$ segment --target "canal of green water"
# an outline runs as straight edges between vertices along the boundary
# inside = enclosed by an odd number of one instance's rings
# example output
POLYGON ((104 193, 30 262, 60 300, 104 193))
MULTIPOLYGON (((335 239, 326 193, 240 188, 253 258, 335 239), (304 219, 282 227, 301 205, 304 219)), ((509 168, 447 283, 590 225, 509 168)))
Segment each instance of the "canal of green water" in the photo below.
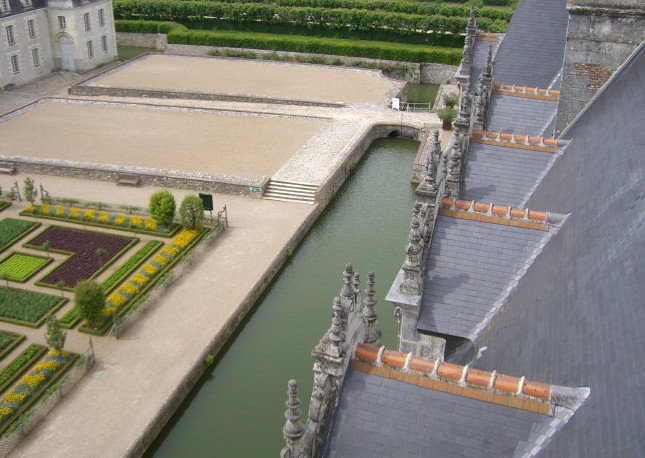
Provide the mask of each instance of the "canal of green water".
POLYGON ((277 456, 284 443, 282 437, 287 383, 292 377, 298 380, 303 413, 306 418, 313 381, 311 350, 331 324, 331 306, 342 285, 344 264, 351 263, 361 276, 361 290, 365 289, 368 270, 375 272, 379 319, 379 326, 383 333, 382 345, 396 349, 396 327, 392 306, 385 302, 384 298, 403 261, 414 194, 410 181, 413 161, 419 142, 399 139, 379 139, 374 142, 358 166, 294 253, 219 357, 147 453, 147 457, 258 457, 277 456))

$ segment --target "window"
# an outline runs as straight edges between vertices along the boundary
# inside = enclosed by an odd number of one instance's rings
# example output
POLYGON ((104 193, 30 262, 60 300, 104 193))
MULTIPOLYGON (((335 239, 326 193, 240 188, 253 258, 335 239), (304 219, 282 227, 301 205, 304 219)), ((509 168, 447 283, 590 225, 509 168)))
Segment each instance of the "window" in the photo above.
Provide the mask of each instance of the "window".
POLYGON ((87 48, 88 58, 91 59, 94 57, 93 44, 91 40, 87 41, 87 48))
POLYGON ((98 16, 99 26, 102 27, 105 25, 105 20, 104 9, 99 9, 98 12, 98 16))
POLYGON ((65 16, 58 16, 58 24, 60 29, 65 29, 66 27, 66 20, 65 16))
POLYGON ((8 25, 10 26, 6 26, 6 33, 8 45, 14 45, 15 43, 15 38, 13 29, 13 25, 8 25))
POLYGON ((103 35, 101 38, 101 46, 104 53, 107 53, 108 51, 107 36, 103 35))
POLYGON ((32 1, 30 0, 23 0, 22 2, 24 7, 27 8, 33 7, 32 6, 32 1))
POLYGON ((38 67, 40 66, 39 49, 37 48, 35 48, 31 50, 32 56, 33 65, 34 67, 38 67))
POLYGON ((90 15, 89 13, 85 13, 83 17, 84 19, 84 21, 85 31, 89 31, 91 28, 90 19, 90 15))
POLYGON ((12 55, 11 58, 11 63, 13 74, 17 74, 20 73, 20 68, 18 59, 18 55, 12 55))
POLYGON ((32 39, 36 38, 36 33, 34 20, 31 19, 27 21, 27 26, 29 38, 32 39))
POLYGON ((0 12, 5 12, 10 10, 9 4, 9 0, 1 0, 0 3, 0 12))

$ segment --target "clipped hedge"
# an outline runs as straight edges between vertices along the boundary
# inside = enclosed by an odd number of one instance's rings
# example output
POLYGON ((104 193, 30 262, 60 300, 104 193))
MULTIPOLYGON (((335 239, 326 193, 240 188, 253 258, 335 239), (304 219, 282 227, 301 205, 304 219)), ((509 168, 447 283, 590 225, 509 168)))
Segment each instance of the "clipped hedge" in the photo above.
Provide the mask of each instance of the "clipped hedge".
POLYGON ((168 34, 168 43, 177 44, 273 50, 358 57, 409 62, 429 62, 458 65, 461 59, 461 49, 445 48, 434 48, 418 45, 405 45, 393 43, 362 41, 353 41, 329 38, 319 38, 299 36, 290 36, 267 34, 254 34, 229 31, 184 31, 176 29, 168 34))
MULTIPOLYGON (((207 1, 171 1, 161 2, 154 0, 115 0, 114 5, 115 19, 141 19, 161 21, 171 21, 183 23, 198 18, 216 24, 222 20, 252 23, 261 22, 273 24, 314 24, 331 29, 339 27, 354 30, 390 29, 399 31, 430 32, 462 34, 467 24, 467 16, 447 16, 439 14, 393 12, 376 9, 354 9, 280 6, 273 4, 243 3, 227 3, 207 1)), ((507 22, 498 17, 492 18, 481 17, 478 21, 479 27, 492 32, 504 32, 507 22)))
POLYGON ((37 360, 45 353, 46 349, 43 345, 31 344, 7 366, 0 371, 0 392, 4 391, 9 386, 19 377, 37 360))

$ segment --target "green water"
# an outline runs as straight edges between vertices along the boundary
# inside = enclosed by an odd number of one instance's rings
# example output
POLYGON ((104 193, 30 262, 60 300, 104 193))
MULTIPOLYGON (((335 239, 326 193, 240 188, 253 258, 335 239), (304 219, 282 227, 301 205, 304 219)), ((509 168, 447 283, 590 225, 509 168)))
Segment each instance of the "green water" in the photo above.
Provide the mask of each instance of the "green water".
POLYGON ((439 88, 439 84, 428 84, 408 83, 406 87, 407 101, 411 103, 429 103, 433 105, 439 88))
POLYGON ((402 263, 414 195, 409 179, 418 142, 398 139, 379 139, 373 143, 365 157, 260 300, 252 316, 248 318, 210 371, 196 388, 146 455, 157 457, 260 457, 277 456, 284 443, 282 437, 287 383, 290 378, 298 379, 303 412, 306 417, 313 380, 311 350, 331 324, 331 304, 342 285, 344 264, 350 262, 361 275, 361 290, 365 289, 368 270, 375 271, 380 330, 385 334, 381 342, 389 348, 396 348, 396 328, 392 306, 383 300, 402 263))
POLYGON ((122 46, 117 47, 118 56, 118 60, 123 61, 128 60, 135 57, 148 52, 154 52, 158 51, 154 48, 138 47, 122 46))

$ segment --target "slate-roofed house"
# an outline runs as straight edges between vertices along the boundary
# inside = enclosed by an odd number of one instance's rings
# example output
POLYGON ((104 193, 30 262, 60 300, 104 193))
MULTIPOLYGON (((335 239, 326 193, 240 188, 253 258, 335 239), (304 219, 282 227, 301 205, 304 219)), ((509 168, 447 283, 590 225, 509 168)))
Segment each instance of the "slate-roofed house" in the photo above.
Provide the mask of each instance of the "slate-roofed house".
MULTIPOLYGON (((460 112, 453 137, 444 152, 435 140, 428 146, 426 173, 417 189, 403 265, 387 296, 400 319, 399 352, 371 346, 377 343, 345 331, 351 319, 336 322, 338 364, 334 384, 315 376, 316 386, 335 387, 314 392, 305 431, 311 431, 312 416, 321 438, 309 443, 303 433, 283 450, 283 456, 530 456, 540 453, 549 456, 645 456, 642 382, 645 378, 645 308, 640 289, 645 277, 641 256, 645 251, 645 157, 643 150, 645 143, 645 45, 641 43, 556 140, 552 136, 561 96, 559 87, 565 56, 567 4, 562 0, 521 0, 508 31, 496 52, 489 47, 486 65, 473 65, 472 56, 481 56, 481 40, 467 39, 464 59, 457 75, 461 89, 460 112), (551 387, 549 412, 527 412, 522 394, 536 379, 551 387), (495 374, 479 385, 471 383, 484 374, 495 374), (492 393, 509 403, 490 403, 492 393), (323 416, 319 415, 322 400, 327 401, 323 416), (513 69, 512 62, 523 63, 524 68, 513 69), (532 59, 542 66, 527 68, 532 59), (512 379, 512 389, 503 385, 512 379), (300 448, 305 442, 316 446, 300 448)), ((610 17, 645 19, 645 10, 632 0, 574 0, 567 5, 570 11, 583 2, 611 26, 610 17)), ((534 391, 529 402, 548 402, 534 391)), ((478 35, 471 22, 467 34, 478 35)))
POLYGON ((111 0, 0 0, 0 81, 0 91, 7 86, 24 84, 57 70, 69 71, 82 73, 105 63, 115 60, 117 55, 116 40, 111 0))

